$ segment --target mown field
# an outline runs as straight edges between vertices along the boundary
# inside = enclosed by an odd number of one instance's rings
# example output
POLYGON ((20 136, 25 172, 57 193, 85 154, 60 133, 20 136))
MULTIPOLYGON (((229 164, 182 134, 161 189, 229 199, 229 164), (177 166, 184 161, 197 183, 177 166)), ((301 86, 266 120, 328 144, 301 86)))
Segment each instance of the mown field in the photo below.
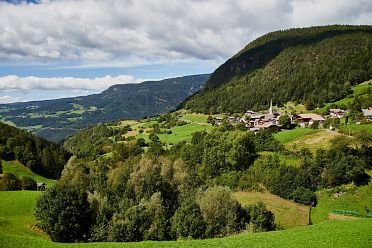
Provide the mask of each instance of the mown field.
POLYGON ((316 130, 308 128, 296 128, 291 130, 286 130, 279 132, 274 135, 275 138, 284 144, 287 149, 294 150, 299 150, 302 148, 307 148, 314 153, 318 148, 322 148, 327 149, 330 145, 330 140, 337 136, 342 134, 333 131, 324 129, 322 130, 316 130))
POLYGON ((310 212, 308 206, 301 205, 296 203, 292 201, 286 200, 275 195, 271 194, 267 192, 242 192, 244 191, 234 193, 235 198, 244 206, 261 202, 265 204, 268 209, 274 213, 275 217, 275 223, 281 228, 285 229, 304 226, 308 225, 309 221, 309 216, 310 212))
POLYGON ((21 191, 16 192, 0 192, 0 234, 0 243, 2 248, 15 247, 43 248, 52 247, 117 247, 225 247, 372 247, 372 239, 370 231, 372 230, 372 220, 363 219, 352 221, 346 221, 334 220, 315 225, 273 232, 252 234, 247 233, 229 237, 212 239, 160 242, 153 242, 149 241, 136 243, 99 243, 69 244, 53 243, 43 234, 37 228, 32 228, 32 224, 35 220, 32 214, 35 203, 39 192, 21 191))
POLYGON ((42 182, 48 185, 53 185, 56 181, 52 179, 48 179, 38 175, 33 172, 27 167, 22 164, 18 161, 2 161, 3 171, 5 172, 9 172, 13 173, 20 179, 25 176, 33 178, 36 182, 42 182))

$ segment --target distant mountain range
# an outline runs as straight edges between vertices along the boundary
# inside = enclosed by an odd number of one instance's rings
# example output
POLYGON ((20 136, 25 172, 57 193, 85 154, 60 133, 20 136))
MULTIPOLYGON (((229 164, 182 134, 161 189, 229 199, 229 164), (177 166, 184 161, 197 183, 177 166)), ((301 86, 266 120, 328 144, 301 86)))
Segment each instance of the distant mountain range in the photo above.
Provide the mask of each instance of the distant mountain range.
POLYGON ((160 81, 148 81, 137 84, 124 84, 111 86, 111 87, 99 94, 77 97, 52 100, 25 102, 0 105, 0 121, 12 124, 18 127, 25 128, 40 136, 50 140, 58 142, 75 133, 79 130, 99 123, 124 119, 138 119, 168 112, 175 109, 179 105, 187 98, 200 90, 209 76, 208 74, 204 74, 165 79, 160 81))
POLYGON ((278 106, 290 101, 303 103, 309 109, 321 107, 326 103, 338 100, 350 94, 352 86, 363 82, 372 78, 372 26, 333 25, 333 26, 288 29, 269 33, 253 41, 219 67, 212 73, 203 90, 196 94, 185 104, 186 108, 195 112, 212 113, 228 112, 233 113, 245 111, 249 109, 256 110, 267 108, 271 99, 278 106))

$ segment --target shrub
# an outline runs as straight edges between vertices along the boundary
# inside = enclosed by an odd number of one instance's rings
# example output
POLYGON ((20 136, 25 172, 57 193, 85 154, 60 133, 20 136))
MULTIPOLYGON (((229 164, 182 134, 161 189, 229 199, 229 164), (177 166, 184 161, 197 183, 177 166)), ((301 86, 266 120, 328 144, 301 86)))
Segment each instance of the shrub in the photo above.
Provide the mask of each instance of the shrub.
POLYGON ((37 184, 35 180, 29 177, 22 177, 21 184, 21 188, 24 190, 37 190, 37 184))
POLYGON ((17 178, 15 174, 7 172, 6 171, 3 175, 2 182, 3 186, 2 184, 3 190, 7 191, 18 190, 22 189, 21 188, 21 183, 19 179, 17 178))
POLYGON ((87 194, 83 192, 77 187, 64 185, 62 186, 57 184, 57 185, 50 188, 42 195, 38 199, 36 204, 35 215, 40 226, 50 237, 53 241, 62 242, 72 242, 84 240, 90 225, 91 219, 89 204, 87 198, 87 194))

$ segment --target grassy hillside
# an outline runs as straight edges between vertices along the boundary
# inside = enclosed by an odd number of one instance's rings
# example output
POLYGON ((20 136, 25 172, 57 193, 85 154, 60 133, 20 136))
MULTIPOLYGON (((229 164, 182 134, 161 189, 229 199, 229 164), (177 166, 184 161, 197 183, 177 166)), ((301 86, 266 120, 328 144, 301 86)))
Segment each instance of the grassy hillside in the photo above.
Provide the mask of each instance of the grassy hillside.
POLYGON ((318 203, 316 207, 312 209, 311 214, 311 220, 314 224, 318 223, 323 222, 329 219, 329 215, 332 210, 336 210, 355 211, 361 214, 366 214, 367 211, 372 211, 372 182, 365 186, 357 187, 351 185, 347 185, 339 187, 335 189, 331 189, 323 190, 317 192, 318 203))
POLYGON ((273 212, 275 216, 275 223, 281 227, 286 229, 291 228, 303 226, 307 225, 309 221, 309 207, 302 205, 296 203, 279 197, 274 195, 267 192, 262 193, 260 192, 237 192, 234 194, 236 198, 243 206, 260 202, 263 202, 269 210, 273 212))
POLYGON ((3 171, 4 172, 9 172, 13 173, 20 179, 25 176, 33 178, 36 182, 42 182, 48 185, 53 185, 56 181, 52 179, 48 179, 36 174, 33 172, 27 167, 22 164, 18 161, 2 161, 3 171))
POLYGON ((372 220, 342 221, 334 220, 311 226, 280 231, 252 234, 243 234, 230 237, 202 240, 175 241, 165 242, 151 242, 151 241, 135 243, 103 243, 77 244, 68 244, 54 243, 48 240, 46 236, 41 233, 35 228, 31 229, 31 225, 34 221, 32 214, 34 205, 39 192, 19 191, 21 192, 0 192, 0 226, 0 242, 2 248, 15 247, 41 248, 54 247, 142 247, 248 247, 285 247, 370 247, 372 243, 370 236, 370 231, 372 228, 372 220))
POLYGON ((329 130, 316 130, 304 128, 298 128, 294 129, 277 133, 275 137, 285 144, 285 147, 291 150, 298 150, 302 148, 307 148, 314 152, 319 148, 323 148, 325 149, 329 148, 330 144, 330 140, 337 136, 342 134, 329 130))
MULTIPOLYGON (((178 143, 182 141, 191 141, 191 140, 193 133, 200 131, 209 130, 213 129, 213 125, 203 125, 192 123, 191 123, 181 126, 177 126, 173 128, 169 129, 173 132, 170 134, 158 134, 159 139, 160 138, 161 142, 164 142, 168 144, 174 144, 178 143)), ((137 138, 143 138, 147 141, 149 141, 148 136, 150 135, 147 133, 143 133, 138 135, 137 134, 137 138)))
POLYGON ((330 103, 325 104, 323 107, 315 111, 321 114, 327 114, 328 110, 329 109, 333 107, 337 106, 337 108, 346 109, 350 103, 352 103, 357 96, 360 100, 365 101, 369 98, 370 104, 372 100, 371 98, 372 86, 372 80, 370 80, 355 86, 353 87, 352 88, 352 93, 349 95, 337 101, 330 103))
POLYGON ((300 102, 309 108, 321 106, 325 103, 338 100, 350 94, 352 86, 363 82, 372 78, 372 26, 337 26, 314 27, 279 31, 267 34, 250 43, 246 47, 231 58, 213 72, 207 82, 204 90, 198 93, 185 104, 186 108, 190 109, 194 112, 211 113, 217 113, 228 112, 232 113, 241 112, 251 109, 255 110, 268 107, 271 98, 279 107, 289 101, 300 102))
POLYGON ((288 130, 284 130, 273 135, 279 141, 284 144, 286 144, 297 139, 305 137, 308 135, 315 134, 319 132, 319 130, 317 130, 309 128, 294 128, 296 129, 288 130))

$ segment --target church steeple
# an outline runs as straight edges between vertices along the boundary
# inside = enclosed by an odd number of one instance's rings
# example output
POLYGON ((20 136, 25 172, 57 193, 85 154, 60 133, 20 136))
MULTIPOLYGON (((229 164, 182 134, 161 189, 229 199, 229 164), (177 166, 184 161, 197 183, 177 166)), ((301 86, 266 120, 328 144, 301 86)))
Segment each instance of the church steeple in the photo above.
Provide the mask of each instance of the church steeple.
POLYGON ((272 98, 270 102, 269 114, 272 115, 273 115, 273 109, 272 102, 272 98))

